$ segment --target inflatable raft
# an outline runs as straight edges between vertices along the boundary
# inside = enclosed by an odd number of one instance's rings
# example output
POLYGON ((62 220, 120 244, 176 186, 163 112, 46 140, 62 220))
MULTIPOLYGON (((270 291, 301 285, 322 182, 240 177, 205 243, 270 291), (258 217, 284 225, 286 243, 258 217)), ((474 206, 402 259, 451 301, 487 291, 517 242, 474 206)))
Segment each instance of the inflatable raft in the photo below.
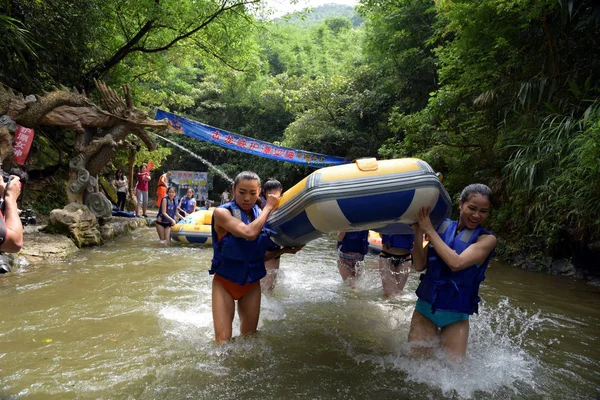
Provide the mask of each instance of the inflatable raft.
POLYGON ((375 254, 379 254, 381 252, 382 246, 382 240, 381 235, 377 232, 370 230, 368 236, 368 246, 370 251, 375 254))
POLYGON ((358 160, 351 164, 325 168, 316 171, 285 192, 282 197, 278 209, 271 213, 267 222, 267 227, 275 233, 271 237, 278 245, 291 247, 302 245, 327 233, 343 231, 375 230, 390 234, 397 233, 413 233, 407 225, 415 222, 418 210, 423 205, 433 207, 430 217, 435 227, 450 215, 451 199, 433 170, 426 162, 413 158, 386 160, 377 160, 372 158, 358 160))
POLYGON ((171 229, 171 239, 181 242, 186 243, 212 244, 211 228, 211 224, 214 208, 209 208, 211 209, 195 211, 182 220, 171 229))
MULTIPOLYGON (((370 230, 368 235, 369 251, 375 254, 379 254, 381 252, 382 248, 382 238, 380 233, 375 231, 370 230)), ((426 239, 424 239, 423 244, 424 249, 428 244, 430 242, 426 239)))

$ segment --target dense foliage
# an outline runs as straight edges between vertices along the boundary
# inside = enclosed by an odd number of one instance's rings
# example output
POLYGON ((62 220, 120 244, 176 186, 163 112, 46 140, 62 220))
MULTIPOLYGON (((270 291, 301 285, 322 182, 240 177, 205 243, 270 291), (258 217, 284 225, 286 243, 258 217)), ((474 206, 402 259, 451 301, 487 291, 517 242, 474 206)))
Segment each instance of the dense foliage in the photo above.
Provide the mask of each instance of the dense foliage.
MULTIPOLYGON (((65 0, 26 1, 6 1, 0 8, 0 34, 6 38, 0 45, 5 60, 0 67, 0 81, 28 94, 59 84, 90 89, 92 78, 102 78, 114 85, 131 82, 137 102, 152 112, 156 106, 237 133, 302 149, 340 156, 421 157, 446 176, 445 185, 454 197, 465 184, 480 181, 492 187, 498 199, 492 222, 496 231, 524 245, 535 243, 555 255, 569 255, 600 239, 600 215, 594 208, 600 201, 600 6, 592 0, 399 0, 392 2, 362 0, 355 11, 348 7, 326 5, 310 13, 267 20, 260 1, 206 0, 81 1, 65 0)), ((219 148, 184 137, 176 137, 179 143, 223 169, 231 177, 243 169, 253 169, 263 176, 276 176, 289 186, 311 171, 307 168, 265 160, 219 148)), ((73 136, 57 130, 41 129, 29 168, 50 169, 66 163, 73 136)), ((138 162, 154 157, 164 169, 206 170, 206 166, 189 154, 177 151, 138 155, 138 162)), ((215 194, 228 183, 214 179, 215 194)), ((128 155, 122 153, 114 163, 123 163, 128 155)))

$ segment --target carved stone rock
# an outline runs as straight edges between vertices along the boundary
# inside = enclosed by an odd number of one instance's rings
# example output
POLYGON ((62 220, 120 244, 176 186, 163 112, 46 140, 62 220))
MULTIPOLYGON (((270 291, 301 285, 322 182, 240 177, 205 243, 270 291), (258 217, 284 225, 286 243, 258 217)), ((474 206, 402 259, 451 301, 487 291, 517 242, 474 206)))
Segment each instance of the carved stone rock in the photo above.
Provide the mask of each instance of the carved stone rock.
POLYGON ((97 245, 103 243, 103 239, 98 227, 97 217, 91 212, 87 206, 77 203, 70 203, 65 208, 53 210, 50 214, 48 225, 46 231, 50 233, 60 233, 67 234, 74 242, 79 247, 97 245))
POLYGON ((112 205, 110 201, 106 197, 103 193, 99 192, 95 192, 87 195, 85 202, 86 206, 90 209, 95 216, 99 218, 108 218, 112 216, 112 205))

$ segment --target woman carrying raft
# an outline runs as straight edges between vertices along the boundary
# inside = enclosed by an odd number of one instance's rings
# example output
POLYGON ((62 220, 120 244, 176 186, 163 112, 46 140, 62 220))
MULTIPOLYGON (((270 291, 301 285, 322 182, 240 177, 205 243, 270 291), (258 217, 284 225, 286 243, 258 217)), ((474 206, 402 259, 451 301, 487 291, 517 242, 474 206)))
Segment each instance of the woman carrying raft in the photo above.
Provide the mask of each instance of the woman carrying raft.
POLYGON ((382 237, 382 249, 379 255, 379 266, 384 296, 392 297, 403 291, 409 275, 410 270, 411 250, 413 246, 414 234, 399 234, 387 235, 385 233, 382 237))
POLYGON ((413 225, 415 236, 413 252, 413 266, 418 271, 427 270, 421 277, 421 282, 416 292, 418 299, 412 318, 408 341, 413 343, 413 356, 429 355, 435 342, 439 338, 441 346, 450 358, 457 359, 466 354, 469 330, 469 315, 478 312, 479 285, 485 278, 484 274, 496 244, 496 237, 481 226, 489 215, 492 198, 492 191, 484 184, 471 184, 462 191, 459 203, 460 212, 458 221, 445 220, 437 230, 433 227, 429 215, 431 211, 429 207, 420 209, 417 223, 413 225), (428 234, 430 246, 422 247, 423 234, 428 234))
POLYGON ((235 301, 237 301, 241 335, 245 336, 255 333, 258 325, 261 300, 260 280, 266 275, 265 256, 268 244, 268 235, 263 229, 269 214, 278 206, 279 196, 272 194, 266 195, 266 204, 262 210, 257 204, 261 190, 259 177, 254 172, 247 171, 239 173, 234 182, 233 192, 235 196, 233 200, 215 209, 212 222, 212 236, 214 255, 209 273, 215 275, 212 284, 212 308, 216 342, 222 343, 232 339, 232 327, 235 311, 235 301))
MULTIPOLYGON (((267 238, 268 243, 267 248, 267 252, 265 258, 265 266, 267 273, 265 277, 261 281, 261 289, 263 292, 272 293, 275 287, 280 266, 281 255, 286 254, 295 254, 305 246, 291 247, 282 247, 278 245, 269 238, 267 238)), ((262 190, 263 196, 261 196, 261 207, 265 206, 267 201, 266 196, 272 194, 279 198, 283 190, 283 186, 278 180, 271 178, 264 183, 262 190)))
POLYGON ((341 277, 352 288, 356 288, 356 280, 360 273, 359 262, 362 262, 369 250, 368 236, 369 232, 368 229, 363 231, 347 232, 338 232, 337 237, 338 269, 341 277))

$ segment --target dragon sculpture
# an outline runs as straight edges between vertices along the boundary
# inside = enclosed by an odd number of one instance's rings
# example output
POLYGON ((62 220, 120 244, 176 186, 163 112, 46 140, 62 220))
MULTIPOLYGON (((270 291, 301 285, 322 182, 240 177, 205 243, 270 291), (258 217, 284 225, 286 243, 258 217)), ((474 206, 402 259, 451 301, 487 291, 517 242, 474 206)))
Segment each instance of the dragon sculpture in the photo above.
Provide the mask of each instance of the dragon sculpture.
POLYGON ((168 126, 167 120, 157 121, 149 118, 147 114, 133 105, 129 84, 123 87, 125 98, 121 97, 117 92, 100 81, 94 80, 103 107, 96 106, 85 93, 63 87, 40 95, 25 96, 0 84, 0 161, 6 160, 12 153, 12 135, 17 124, 30 128, 34 128, 41 125, 66 127, 74 129, 76 133, 74 156, 70 162, 70 171, 68 197, 71 202, 85 203, 97 217, 107 217, 111 215, 112 207, 104 195, 99 192, 95 178, 110 161, 118 148, 130 148, 134 146, 126 139, 129 134, 137 136, 150 150, 155 150, 157 146, 144 129, 149 128, 166 130, 168 126))

